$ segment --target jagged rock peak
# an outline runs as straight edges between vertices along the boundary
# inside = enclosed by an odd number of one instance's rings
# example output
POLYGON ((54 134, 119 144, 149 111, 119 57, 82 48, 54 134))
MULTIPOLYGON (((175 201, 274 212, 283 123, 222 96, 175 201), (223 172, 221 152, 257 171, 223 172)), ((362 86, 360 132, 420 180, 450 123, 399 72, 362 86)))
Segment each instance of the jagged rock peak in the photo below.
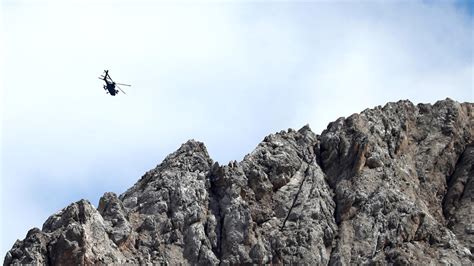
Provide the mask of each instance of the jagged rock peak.
POLYGON ((129 194, 142 191, 148 186, 154 187, 158 181, 158 183, 162 181, 163 174, 166 174, 168 178, 176 177, 176 180, 170 180, 170 182, 178 182, 178 179, 183 179, 186 175, 176 173, 185 173, 187 172, 198 173, 201 177, 207 174, 212 166, 213 161, 210 157, 204 144, 194 140, 188 140, 186 143, 182 144, 180 148, 166 157, 161 164, 160 164, 155 168, 149 171, 132 187, 119 197, 123 200, 129 194))
POLYGON ((204 143, 197 141, 193 139, 191 139, 189 140, 183 144, 181 146, 174 154, 181 154, 186 152, 189 153, 200 153, 207 157, 209 157, 207 150, 204 144, 204 143))
POLYGON ((318 136, 307 125, 297 131, 290 129, 269 135, 240 162, 234 161, 221 167, 211 159, 203 143, 190 140, 164 159, 162 163, 148 172, 133 186, 119 196, 109 192, 101 198, 97 210, 85 199, 74 203, 48 218, 42 229, 32 228, 23 241, 18 240, 6 255, 4 264, 190 264, 194 265, 269 264, 347 265, 352 264, 440 264, 473 265, 474 235, 472 224, 474 209, 474 103, 457 103, 449 98, 432 104, 414 104, 406 100, 375 107, 333 122, 318 136))
POLYGON ((172 154, 168 155, 162 163, 161 166, 172 167, 182 167, 183 165, 191 171, 196 170, 203 170, 203 168, 208 168, 213 162, 209 155, 205 145, 201 142, 192 139, 183 144, 182 144, 180 148, 172 154), (196 169, 193 167, 197 167, 196 169))
MULTIPOLYGON (((334 263, 350 262, 360 264, 383 260, 388 257, 388 261, 404 264, 441 263, 455 264, 468 263, 473 256, 465 250, 473 248, 458 242, 468 233, 453 238, 452 225, 446 229, 443 202, 449 187, 447 181, 456 169, 460 167, 459 159, 468 146, 474 142, 473 121, 473 103, 461 104, 448 99, 433 104, 422 104, 414 105, 408 101, 401 101, 370 109, 346 118, 341 118, 334 122, 321 134, 319 150, 320 163, 335 194, 336 210, 335 216, 339 227, 339 239, 331 258, 334 263), (451 253, 437 247, 437 245, 451 245, 451 253)), ((466 215, 460 215, 458 219, 465 219, 459 223, 466 224, 466 215)), ((463 200, 464 204, 472 204, 472 200, 463 200)), ((467 212, 470 208, 465 206, 459 209, 467 212)))

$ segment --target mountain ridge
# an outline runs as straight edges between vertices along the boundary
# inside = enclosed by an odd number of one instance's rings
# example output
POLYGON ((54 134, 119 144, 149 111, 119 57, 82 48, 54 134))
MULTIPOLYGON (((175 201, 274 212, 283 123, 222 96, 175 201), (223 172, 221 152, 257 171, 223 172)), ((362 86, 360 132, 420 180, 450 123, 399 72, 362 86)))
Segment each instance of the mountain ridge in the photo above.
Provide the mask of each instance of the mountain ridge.
POLYGON ((260 144, 240 162, 234 161, 222 166, 211 159, 204 144, 191 139, 165 158, 161 164, 146 173, 130 188, 120 195, 108 192, 100 200, 97 209, 84 199, 74 203, 48 218, 42 229, 32 228, 23 241, 17 241, 5 257, 4 265, 20 263, 59 264, 129 263, 240 264, 246 263, 358 264, 364 263, 401 264, 437 263, 470 264, 473 260, 474 244, 473 211, 474 185, 474 160, 473 103, 458 103, 448 98, 433 104, 413 104, 406 100, 375 107, 333 122, 318 136, 306 125, 298 131, 291 129, 266 136, 260 144))

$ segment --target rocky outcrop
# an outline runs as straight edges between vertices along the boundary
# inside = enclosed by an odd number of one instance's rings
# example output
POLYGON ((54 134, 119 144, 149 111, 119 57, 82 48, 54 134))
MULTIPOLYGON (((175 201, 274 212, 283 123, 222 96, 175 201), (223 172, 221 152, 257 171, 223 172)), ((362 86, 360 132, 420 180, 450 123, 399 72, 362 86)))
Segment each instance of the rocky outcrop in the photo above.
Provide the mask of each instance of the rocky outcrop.
POLYGON ((73 264, 132 264, 155 263, 216 265, 245 264, 309 264, 313 265, 344 264, 473 264, 473 234, 474 160, 473 103, 457 103, 449 99, 435 103, 414 105, 408 101, 400 101, 334 121, 319 137, 306 126, 297 131, 291 129, 267 136, 257 147, 240 162, 234 161, 222 166, 211 159, 202 143, 192 140, 184 144, 154 169, 149 171, 132 187, 120 196, 105 192, 96 210, 88 201, 83 200, 72 204, 49 218, 41 229, 31 229, 23 241, 17 241, 5 257, 4 265, 33 263, 66 265, 73 264))
MULTIPOLYGON (((329 183, 335 193, 336 215, 339 231, 335 249, 331 257, 332 262, 368 263, 427 264, 447 263, 452 264, 470 264, 471 254, 446 225, 443 202, 448 190, 448 178, 455 172, 457 162, 464 151, 473 140, 473 104, 460 104, 449 99, 432 105, 419 104, 417 107, 408 101, 390 103, 385 106, 363 111, 346 119, 341 118, 329 125, 327 130, 322 133, 319 147, 320 161, 329 183)), ((459 181, 473 178, 460 168, 459 181)), ((469 209, 472 202, 472 192, 465 200, 470 203, 459 204, 469 209)), ((473 212, 469 216, 472 223, 473 212)))
POLYGON ((307 126, 298 131, 289 130, 268 136, 251 154, 247 155, 241 163, 233 162, 224 167, 215 166, 211 175, 214 214, 217 219, 217 245, 216 250, 222 264, 256 263, 260 264, 281 263, 328 264, 333 242, 337 229, 333 215, 335 208, 332 192, 326 182, 324 174, 317 163, 314 148, 317 142, 317 137, 307 126))

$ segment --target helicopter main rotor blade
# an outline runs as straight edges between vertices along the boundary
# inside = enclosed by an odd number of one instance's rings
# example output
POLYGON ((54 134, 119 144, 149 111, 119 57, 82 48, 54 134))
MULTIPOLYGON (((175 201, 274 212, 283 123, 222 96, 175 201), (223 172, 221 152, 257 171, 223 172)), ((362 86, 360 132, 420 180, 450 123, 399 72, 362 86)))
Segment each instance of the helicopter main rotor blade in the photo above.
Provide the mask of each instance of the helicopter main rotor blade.
POLYGON ((116 84, 124 86, 131 86, 131 85, 119 83, 116 83, 116 84))
POLYGON ((110 79, 110 77, 105 78, 107 77, 98 77, 98 79, 108 82, 112 82, 113 84, 113 80, 110 79))
POLYGON ((117 88, 126 95, 127 95, 117 84, 116 86, 117 88))
POLYGON ((108 79, 113 82, 113 80, 109 74, 107 74, 108 79))

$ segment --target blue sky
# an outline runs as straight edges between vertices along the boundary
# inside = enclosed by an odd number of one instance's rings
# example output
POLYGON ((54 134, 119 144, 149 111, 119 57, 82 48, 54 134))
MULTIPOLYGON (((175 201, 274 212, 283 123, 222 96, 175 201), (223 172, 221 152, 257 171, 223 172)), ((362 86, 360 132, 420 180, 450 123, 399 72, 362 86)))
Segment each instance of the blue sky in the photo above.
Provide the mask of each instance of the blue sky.
POLYGON ((458 0, 456 1, 455 2, 456 8, 457 8, 462 12, 464 12, 470 15, 470 16, 474 16, 474 1, 468 0, 458 0))
POLYGON ((408 99, 414 102, 432 102, 449 97, 459 101, 473 101, 473 4, 467 1, 365 1, 317 2, 228 1, 220 2, 111 1, 3 1, 1 5, 2 57, 0 68, 1 88, 1 201, 1 256, 32 227, 41 227, 47 216, 84 197, 96 205, 102 193, 110 191, 120 194, 137 181, 144 172, 154 167, 191 137, 205 143, 212 158, 222 163, 243 158, 268 134, 288 128, 299 128, 307 123, 319 134, 330 121, 390 101, 408 99), (107 96, 97 78, 107 68, 115 81, 132 84, 125 95, 107 96))

